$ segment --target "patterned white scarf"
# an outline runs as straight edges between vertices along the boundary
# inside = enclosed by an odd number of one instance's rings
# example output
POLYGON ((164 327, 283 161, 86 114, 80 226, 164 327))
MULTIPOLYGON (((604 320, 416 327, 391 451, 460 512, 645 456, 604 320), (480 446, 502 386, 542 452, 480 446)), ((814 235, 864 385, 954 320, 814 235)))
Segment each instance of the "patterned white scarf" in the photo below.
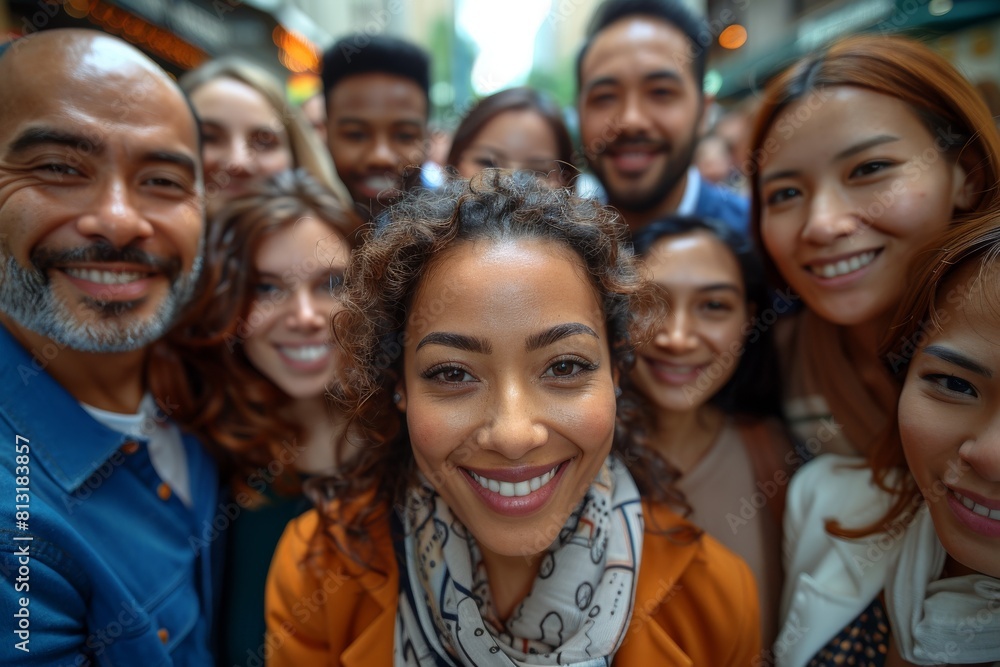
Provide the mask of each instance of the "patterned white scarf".
POLYGON ((887 611, 900 655, 909 662, 919 665, 958 664, 975 664, 1000 660, 1000 580, 983 575, 969 575, 939 579, 947 555, 936 534, 929 510, 925 504, 920 510, 903 537, 903 541, 889 565, 885 588, 887 611))
POLYGON ((610 456, 582 501, 545 555, 532 589, 505 624, 497 620, 481 555, 475 540, 431 486, 426 483, 411 490, 408 505, 401 518, 404 526, 405 564, 401 564, 399 612, 396 621, 394 664, 398 667, 494 665, 498 666, 573 665, 584 667, 608 666, 625 636, 632 613, 642 545, 643 527, 640 498, 636 485, 623 464, 610 456))

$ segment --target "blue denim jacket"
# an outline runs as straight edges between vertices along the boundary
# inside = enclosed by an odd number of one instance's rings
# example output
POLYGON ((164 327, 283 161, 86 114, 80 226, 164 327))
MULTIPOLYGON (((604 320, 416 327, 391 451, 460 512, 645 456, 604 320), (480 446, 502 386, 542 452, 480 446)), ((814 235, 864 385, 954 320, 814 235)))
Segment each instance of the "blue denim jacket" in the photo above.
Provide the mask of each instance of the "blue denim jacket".
MULTIPOLYGON (((3 631, 0 635, 0 665, 211 665, 218 561, 221 544, 211 526, 218 503, 218 476, 213 462, 194 438, 184 437, 193 504, 189 509, 161 480, 152 465, 145 442, 131 439, 96 422, 62 386, 44 371, 43 367, 0 325, 0 561, 3 631)), ((53 345, 36 358, 58 350, 53 345)))
POLYGON ((749 235, 750 217, 749 202, 746 197, 714 184, 702 178, 693 216, 716 219, 745 235, 749 235))

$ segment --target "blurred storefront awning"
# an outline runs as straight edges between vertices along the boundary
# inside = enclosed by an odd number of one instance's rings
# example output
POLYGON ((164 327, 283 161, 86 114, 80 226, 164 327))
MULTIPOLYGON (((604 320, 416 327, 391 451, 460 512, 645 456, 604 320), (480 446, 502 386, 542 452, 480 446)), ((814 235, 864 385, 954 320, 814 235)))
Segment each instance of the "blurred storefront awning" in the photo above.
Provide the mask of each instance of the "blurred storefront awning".
POLYGON ((842 4, 820 14, 805 17, 794 26, 784 41, 769 48, 765 53, 751 54, 731 59, 717 68, 722 81, 717 97, 722 100, 740 98, 763 86, 769 78, 781 71, 802 56, 838 38, 853 34, 868 32, 891 34, 900 32, 925 37, 936 37, 971 26, 1000 19, 1000 3, 995 0, 873 0, 842 4))
POLYGON ((8 4, 11 16, 10 25, 13 36, 25 35, 35 31, 63 27, 91 27, 122 37, 151 55, 168 71, 179 74, 211 58, 231 54, 243 55, 275 71, 278 76, 318 69, 318 58, 313 43, 330 38, 310 18, 285 0, 58 0, 11 0, 8 4))

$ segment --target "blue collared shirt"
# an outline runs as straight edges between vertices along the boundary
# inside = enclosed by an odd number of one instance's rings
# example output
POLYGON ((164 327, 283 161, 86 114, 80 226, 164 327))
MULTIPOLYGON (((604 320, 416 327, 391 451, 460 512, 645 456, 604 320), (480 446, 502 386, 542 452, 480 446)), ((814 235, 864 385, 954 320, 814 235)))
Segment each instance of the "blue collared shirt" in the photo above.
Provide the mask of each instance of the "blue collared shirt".
POLYGON ((214 462, 194 438, 184 437, 193 504, 188 508, 156 474, 144 440, 131 438, 97 423, 44 369, 45 355, 57 348, 32 356, 0 325, 0 571, 4 579, 0 592, 4 632, 0 634, 0 663, 23 665, 210 665, 221 540, 216 539, 221 528, 212 526, 218 506, 219 482, 214 462))
POLYGON ((704 218, 709 218, 719 220, 745 236, 749 234, 750 218, 750 210, 748 198, 724 187, 705 181, 695 167, 691 167, 689 171, 689 188, 696 188, 693 204, 689 204, 692 210, 682 212, 704 218))

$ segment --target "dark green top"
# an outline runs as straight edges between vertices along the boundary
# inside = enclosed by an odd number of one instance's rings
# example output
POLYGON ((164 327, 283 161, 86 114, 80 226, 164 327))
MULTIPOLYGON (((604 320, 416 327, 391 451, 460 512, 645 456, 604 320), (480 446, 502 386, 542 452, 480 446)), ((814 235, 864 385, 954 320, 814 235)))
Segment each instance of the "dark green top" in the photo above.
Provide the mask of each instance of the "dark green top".
POLYGON ((290 521, 313 506, 305 495, 288 496, 280 495, 269 485, 264 492, 265 501, 250 509, 244 507, 227 530, 227 545, 221 613, 221 626, 224 633, 219 665, 226 667, 264 667, 265 637, 264 601, 266 577, 273 553, 286 526, 290 521))

